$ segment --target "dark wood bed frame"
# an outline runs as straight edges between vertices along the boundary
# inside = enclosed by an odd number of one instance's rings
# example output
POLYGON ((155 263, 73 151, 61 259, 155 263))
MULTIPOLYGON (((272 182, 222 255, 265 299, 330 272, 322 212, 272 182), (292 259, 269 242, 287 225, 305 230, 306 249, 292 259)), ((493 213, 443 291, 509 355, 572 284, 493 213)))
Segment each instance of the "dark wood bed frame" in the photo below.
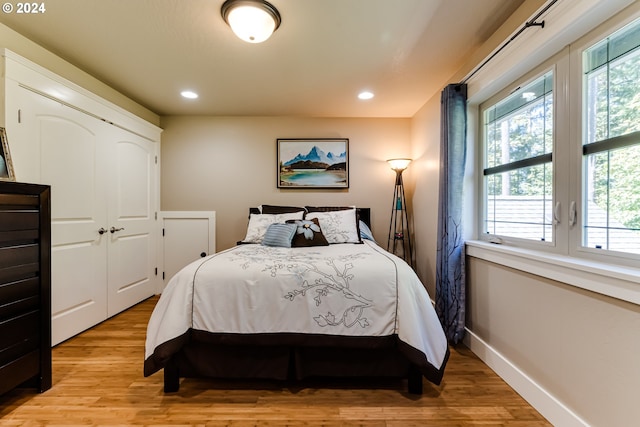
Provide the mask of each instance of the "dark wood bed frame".
MULTIPOLYGON (((408 391, 413 394, 422 394, 423 374, 416 364, 412 363, 398 347, 402 345, 396 337, 384 337, 378 340, 363 342, 357 339, 343 339, 341 343, 323 341, 323 337, 311 337, 304 345, 287 343, 287 336, 259 336, 239 338, 233 334, 213 336, 204 332, 191 330, 182 339, 186 342, 181 350, 170 358, 164 367, 164 392, 175 392, 179 390, 181 377, 232 379, 264 379, 294 381, 317 377, 330 378, 384 378, 407 379, 408 391)), ((359 218, 368 225, 370 224, 370 208, 359 208, 359 218)), ((256 213, 258 209, 252 208, 251 212, 256 213)))

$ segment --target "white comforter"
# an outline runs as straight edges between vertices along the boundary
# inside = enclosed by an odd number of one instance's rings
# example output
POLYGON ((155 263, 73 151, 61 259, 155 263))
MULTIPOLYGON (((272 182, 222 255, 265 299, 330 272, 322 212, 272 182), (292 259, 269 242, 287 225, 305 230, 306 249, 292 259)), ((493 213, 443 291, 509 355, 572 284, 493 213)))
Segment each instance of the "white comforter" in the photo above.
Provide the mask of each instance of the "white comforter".
POLYGON ((169 281, 153 312, 148 325, 145 353, 145 360, 152 356, 158 346, 185 333, 189 329, 240 334, 275 333, 303 333, 358 336, 387 336, 396 334, 400 340, 423 353, 430 364, 438 370, 445 360, 447 353, 447 341, 428 294, 413 270, 402 260, 384 250, 373 242, 365 239, 364 244, 338 244, 322 247, 296 248, 276 248, 255 244, 241 245, 196 261, 184 268, 169 281))

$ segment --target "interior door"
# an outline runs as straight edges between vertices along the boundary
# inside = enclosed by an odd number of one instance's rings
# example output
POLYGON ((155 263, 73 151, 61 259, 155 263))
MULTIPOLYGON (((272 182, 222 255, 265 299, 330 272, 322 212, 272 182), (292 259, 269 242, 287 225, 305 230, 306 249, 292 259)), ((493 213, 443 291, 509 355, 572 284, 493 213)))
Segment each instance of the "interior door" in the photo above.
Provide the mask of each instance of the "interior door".
POLYGON ((100 234, 98 229, 107 227, 106 171, 104 162, 98 161, 108 156, 107 143, 100 135, 105 124, 80 112, 23 88, 18 88, 18 102, 20 110, 20 119, 6 125, 16 144, 22 144, 21 150, 39 158, 39 162, 28 162, 37 166, 25 170, 23 175, 17 170, 19 180, 51 185, 52 255, 52 345, 56 344, 104 320, 107 314, 106 284, 107 276, 107 241, 110 237, 109 233, 100 234))
POLYGON ((156 261, 155 222, 155 210, 156 144, 151 141, 113 126, 110 136, 111 141, 110 184, 109 229, 108 268, 108 316, 112 316, 154 294, 156 289, 155 274, 156 261))
POLYGON ((191 262, 208 255, 215 253, 215 212, 195 211, 163 211, 162 215, 163 241, 163 287, 181 269, 191 262))

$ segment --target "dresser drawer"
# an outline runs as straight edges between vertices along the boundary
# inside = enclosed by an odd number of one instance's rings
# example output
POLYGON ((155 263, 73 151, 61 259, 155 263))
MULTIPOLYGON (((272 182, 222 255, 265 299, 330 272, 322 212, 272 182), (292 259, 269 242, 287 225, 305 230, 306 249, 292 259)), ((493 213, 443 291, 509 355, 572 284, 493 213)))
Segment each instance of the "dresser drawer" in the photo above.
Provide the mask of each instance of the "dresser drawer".
POLYGON ((17 316, 7 320, 0 322, 0 349, 6 349, 17 345, 25 341, 32 340, 38 341, 40 336, 40 311, 33 311, 22 315, 17 316))
POLYGON ((38 245, 33 244, 24 245, 9 247, 0 247, 0 284, 4 284, 34 277, 38 275, 40 267, 39 265, 40 249, 38 245))
POLYGON ((27 212, 21 211, 12 211, 0 210, 0 232, 14 231, 19 230, 39 229, 39 213, 36 211, 27 212))
POLYGON ((30 229, 26 230, 0 231, 0 247, 13 246, 23 244, 33 243, 37 243, 39 238, 39 230, 35 229, 30 229))
POLYGON ((32 278, 0 285, 0 321, 2 321, 20 314, 38 309, 40 302, 40 277, 34 277, 32 278))
POLYGON ((26 279, 14 281, 6 283, 0 283, 0 306, 4 305, 9 302, 40 295, 40 281, 39 277, 32 277, 26 279))
POLYGON ((35 194, 26 194, 18 192, 0 192, 0 204, 1 210, 18 210, 37 209, 39 205, 39 197, 35 194))
POLYGON ((24 245, 5 247, 0 247, 0 269, 21 265, 37 263, 39 262, 39 245, 35 244, 27 244, 29 245, 24 245))
POLYGON ((5 364, 0 364, 0 394, 2 394, 9 390, 34 377, 41 375, 40 368, 40 352, 35 350, 5 364))
POLYGON ((28 337, 25 339, 20 341, 9 347, 5 348, 0 348, 0 366, 10 363, 12 361, 24 356, 26 354, 35 350, 38 350, 40 346, 39 337, 36 336, 32 337, 28 337))

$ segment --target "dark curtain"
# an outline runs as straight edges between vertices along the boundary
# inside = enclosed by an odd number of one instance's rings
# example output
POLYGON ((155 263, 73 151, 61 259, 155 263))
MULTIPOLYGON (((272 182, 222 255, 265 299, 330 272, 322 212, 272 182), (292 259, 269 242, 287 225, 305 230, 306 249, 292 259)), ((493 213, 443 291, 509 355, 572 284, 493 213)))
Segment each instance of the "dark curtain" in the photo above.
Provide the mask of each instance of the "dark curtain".
POLYGON ((463 184, 466 158, 466 131, 467 115, 466 111, 467 89, 466 84, 450 84, 441 93, 441 139, 438 231, 437 236, 438 241, 436 265, 436 310, 449 342, 456 345, 464 336, 465 318, 465 257, 462 221, 463 184))

